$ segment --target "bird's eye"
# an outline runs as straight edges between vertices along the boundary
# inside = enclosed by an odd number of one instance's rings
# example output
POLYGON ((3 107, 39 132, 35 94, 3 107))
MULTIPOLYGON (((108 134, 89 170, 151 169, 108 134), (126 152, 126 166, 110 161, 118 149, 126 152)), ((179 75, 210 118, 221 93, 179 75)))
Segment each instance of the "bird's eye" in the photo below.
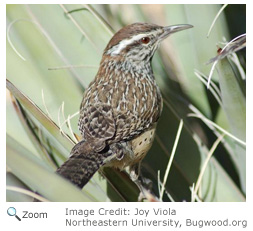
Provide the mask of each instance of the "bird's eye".
POLYGON ((150 42, 150 38, 148 37, 143 37, 143 39, 142 37, 140 41, 142 42, 140 43, 147 44, 150 42))

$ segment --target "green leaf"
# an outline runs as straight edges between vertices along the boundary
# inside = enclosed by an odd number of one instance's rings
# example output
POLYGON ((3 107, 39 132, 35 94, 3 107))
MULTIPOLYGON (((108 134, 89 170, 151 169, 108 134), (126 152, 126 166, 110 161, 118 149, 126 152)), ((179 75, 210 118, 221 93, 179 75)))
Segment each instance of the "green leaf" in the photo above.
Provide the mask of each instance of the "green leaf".
MULTIPOLYGON (((201 191, 202 197, 204 201, 215 202, 220 202, 218 201, 227 202, 243 202, 247 199, 245 197, 235 184, 230 177, 219 163, 216 159, 212 157, 208 164, 208 166, 205 172, 203 180, 201 186, 202 190, 201 191)), ((206 147, 199 142, 201 140, 195 136, 199 141, 197 142, 201 155, 202 163, 200 168, 202 167, 203 163, 207 157, 208 151, 206 147)))
POLYGON ((51 201, 66 201, 70 202, 79 201, 91 201, 92 199, 86 196, 76 187, 66 180, 56 174, 50 169, 45 165, 42 164, 37 158, 21 145, 11 138, 12 137, 7 136, 7 165, 16 177, 20 179, 33 190, 39 193, 44 196, 51 201))
POLYGON ((117 171, 116 170, 112 171, 112 169, 108 168, 103 168, 103 172, 109 180, 108 187, 107 189, 108 195, 112 201, 119 201, 136 202, 138 198, 139 192, 139 190, 135 184, 129 177, 126 173, 117 171))
POLYGON ((37 105, 36 105, 27 97, 20 91, 8 80, 6 80, 6 86, 7 88, 20 102, 40 123, 49 131, 49 133, 53 135, 57 141, 61 143, 62 146, 69 150, 73 147, 73 143, 69 137, 70 136, 65 135, 63 136, 59 131, 59 127, 46 115, 40 110, 37 105))
MULTIPOLYGON (((6 201, 10 202, 14 201, 23 202, 31 201, 32 199, 32 198, 24 194, 17 192, 9 190, 7 190, 6 193, 6 201)), ((18 179, 15 175, 10 172, 7 172, 6 175, 6 184, 9 186, 13 186, 24 189, 29 190, 30 190, 23 182, 18 179)))
MULTIPOLYGON (((245 142, 246 140, 246 100, 244 95, 237 80, 232 68, 227 58, 224 58, 218 62, 218 66, 219 80, 221 91, 223 107, 227 117, 232 134, 238 138, 245 142)), ((240 178, 242 190, 246 193, 246 147, 236 142, 235 143, 235 152, 233 156, 233 159, 237 167, 240 178)))

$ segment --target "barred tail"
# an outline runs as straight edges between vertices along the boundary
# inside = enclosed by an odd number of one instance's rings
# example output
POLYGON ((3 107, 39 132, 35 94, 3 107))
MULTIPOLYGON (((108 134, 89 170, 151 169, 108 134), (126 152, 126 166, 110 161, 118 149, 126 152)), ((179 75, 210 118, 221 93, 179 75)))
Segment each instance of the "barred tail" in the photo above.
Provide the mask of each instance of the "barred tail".
POLYGON ((105 153, 98 153, 93 151, 85 141, 80 141, 79 143, 74 146, 70 154, 69 158, 63 165, 58 168, 56 172, 61 175, 65 178, 69 180, 80 188, 83 188, 84 186, 96 172, 104 163, 104 161, 106 157, 105 153))

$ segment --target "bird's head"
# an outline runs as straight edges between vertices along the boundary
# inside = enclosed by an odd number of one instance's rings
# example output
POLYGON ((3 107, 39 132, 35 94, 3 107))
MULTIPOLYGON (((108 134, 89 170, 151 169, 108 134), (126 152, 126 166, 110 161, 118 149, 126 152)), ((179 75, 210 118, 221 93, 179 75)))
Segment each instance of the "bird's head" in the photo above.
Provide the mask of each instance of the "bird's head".
POLYGON ((169 26, 164 27, 153 24, 147 23, 135 23, 130 25, 126 26, 117 32, 112 38, 108 44, 104 51, 104 55, 108 57, 109 56, 117 58, 121 58, 126 59, 133 61, 139 62, 144 61, 150 61, 159 45, 163 40, 173 33, 193 27, 194 26, 186 24, 169 26))

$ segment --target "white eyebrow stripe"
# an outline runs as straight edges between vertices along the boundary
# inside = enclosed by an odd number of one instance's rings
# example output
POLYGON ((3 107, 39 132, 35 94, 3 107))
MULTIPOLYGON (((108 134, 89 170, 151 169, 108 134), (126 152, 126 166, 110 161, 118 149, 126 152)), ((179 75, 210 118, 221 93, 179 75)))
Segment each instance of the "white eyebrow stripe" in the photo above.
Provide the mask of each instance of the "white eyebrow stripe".
POLYGON ((116 55, 120 53, 126 46, 132 43, 137 40, 140 40, 141 38, 146 37, 154 33, 149 33, 147 34, 139 34, 134 36, 130 39, 126 39, 121 41, 118 45, 112 47, 107 53, 112 55, 116 55))

